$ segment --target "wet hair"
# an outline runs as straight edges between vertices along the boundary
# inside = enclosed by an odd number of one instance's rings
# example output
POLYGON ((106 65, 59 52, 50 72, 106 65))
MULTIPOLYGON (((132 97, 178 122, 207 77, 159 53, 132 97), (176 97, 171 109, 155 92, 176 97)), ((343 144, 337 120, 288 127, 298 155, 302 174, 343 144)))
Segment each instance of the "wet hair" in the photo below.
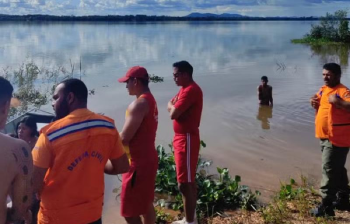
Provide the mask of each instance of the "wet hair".
POLYGON ((13 87, 9 81, 2 77, 0 77, 0 106, 7 102, 7 101, 11 100, 11 99, 13 92, 13 87))
POLYGON ((31 137, 38 136, 37 126, 36 119, 32 116, 27 116, 23 118, 22 118, 18 124, 17 124, 15 132, 16 132, 17 138, 18 136, 18 129, 20 124, 24 124, 31 129, 31 137))
POLYGON ((83 103, 87 103, 88 94, 88 90, 86 86, 81 80, 72 78, 71 79, 67 79, 59 83, 64 85, 64 90, 65 94, 73 93, 76 98, 81 102, 83 103))
POLYGON ((189 62, 185 61, 178 61, 180 62, 175 62, 173 65, 173 67, 177 68, 179 72, 183 72, 187 73, 191 78, 193 73, 193 68, 189 62))
POLYGON ((262 76, 261 79, 263 81, 268 82, 268 77, 266 76, 262 76))
POLYGON ((337 76, 341 76, 341 68, 339 64, 335 63, 328 63, 324 65, 323 68, 324 69, 330 71, 335 75, 337 76))

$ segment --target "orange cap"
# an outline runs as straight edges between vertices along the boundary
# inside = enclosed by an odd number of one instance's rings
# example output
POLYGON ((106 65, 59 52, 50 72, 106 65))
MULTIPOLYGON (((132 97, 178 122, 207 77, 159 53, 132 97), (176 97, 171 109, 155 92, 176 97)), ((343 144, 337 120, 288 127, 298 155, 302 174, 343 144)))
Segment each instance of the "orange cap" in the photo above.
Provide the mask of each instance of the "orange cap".
POLYGON ((123 83, 123 82, 127 82, 129 79, 130 78, 138 78, 149 79, 149 76, 147 70, 143 67, 139 66, 135 66, 131 68, 127 71, 127 72, 125 76, 119 79, 118 78, 118 82, 123 83))

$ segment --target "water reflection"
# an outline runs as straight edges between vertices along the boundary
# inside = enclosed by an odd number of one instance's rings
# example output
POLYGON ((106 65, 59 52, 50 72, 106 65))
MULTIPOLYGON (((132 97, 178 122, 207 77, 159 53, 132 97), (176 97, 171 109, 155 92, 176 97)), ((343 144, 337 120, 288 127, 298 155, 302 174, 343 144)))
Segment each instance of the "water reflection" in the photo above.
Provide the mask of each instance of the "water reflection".
POLYGON ((338 63, 343 66, 348 67, 349 61, 350 45, 348 44, 342 44, 340 45, 317 45, 311 46, 311 49, 314 55, 316 55, 320 56, 320 59, 323 64, 330 62, 334 62, 338 63))
POLYGON ((268 106, 262 106, 264 105, 260 106, 259 107, 257 116, 257 120, 260 120, 261 122, 261 128, 266 130, 270 129, 270 125, 269 118, 272 118, 272 107, 268 106))

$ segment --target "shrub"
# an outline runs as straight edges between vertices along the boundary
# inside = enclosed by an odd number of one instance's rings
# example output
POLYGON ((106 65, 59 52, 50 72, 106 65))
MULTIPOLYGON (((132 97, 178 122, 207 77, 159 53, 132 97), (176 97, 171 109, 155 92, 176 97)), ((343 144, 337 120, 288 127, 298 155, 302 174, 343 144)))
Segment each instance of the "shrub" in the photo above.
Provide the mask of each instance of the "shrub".
MULTIPOLYGON (((196 175, 196 182, 198 187, 197 204, 197 213, 205 217, 212 216, 227 209, 235 209, 239 208, 248 209, 255 209, 257 206, 257 198, 261 193, 257 191, 253 194, 248 186, 240 185, 241 180, 241 176, 230 177, 228 168, 217 168, 217 175, 208 174, 208 168, 213 162, 204 160, 200 157, 198 163, 196 175)), ((165 149, 162 145, 157 147, 159 166, 157 173, 156 184, 156 193, 169 195, 171 199, 167 201, 161 198, 158 202, 159 205, 164 206, 169 203, 172 209, 176 210, 183 209, 182 197, 178 190, 176 176, 175 163, 172 145, 169 145, 170 151, 169 153, 165 152, 165 149)), ((205 147, 205 143, 202 141, 200 146, 205 147)))

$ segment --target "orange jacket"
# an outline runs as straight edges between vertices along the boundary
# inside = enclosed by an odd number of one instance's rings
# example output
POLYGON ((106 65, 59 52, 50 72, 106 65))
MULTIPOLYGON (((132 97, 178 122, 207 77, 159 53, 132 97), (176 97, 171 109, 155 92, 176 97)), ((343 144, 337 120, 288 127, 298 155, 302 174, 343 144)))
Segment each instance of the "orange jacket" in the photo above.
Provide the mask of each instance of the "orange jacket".
POLYGON ((113 120, 107 117, 96 114, 86 109, 78 109, 61 119, 48 125, 41 130, 41 134, 35 147, 32 152, 33 156, 34 165, 43 168, 48 168, 44 181, 44 185, 41 194, 41 198, 40 211, 38 215, 38 224, 84 224, 93 222, 102 217, 102 207, 104 195, 104 168, 108 159, 116 159, 123 155, 124 151, 118 132, 115 127, 113 120))
POLYGON ((319 98, 320 102, 320 106, 317 112, 316 119, 316 137, 322 139, 328 139, 335 145, 341 147, 350 147, 350 112, 346 110, 338 108, 328 102, 328 97, 334 94, 338 97, 350 103, 350 90, 345 86, 340 84, 333 88, 325 86, 321 87, 320 91, 316 94, 319 98))

